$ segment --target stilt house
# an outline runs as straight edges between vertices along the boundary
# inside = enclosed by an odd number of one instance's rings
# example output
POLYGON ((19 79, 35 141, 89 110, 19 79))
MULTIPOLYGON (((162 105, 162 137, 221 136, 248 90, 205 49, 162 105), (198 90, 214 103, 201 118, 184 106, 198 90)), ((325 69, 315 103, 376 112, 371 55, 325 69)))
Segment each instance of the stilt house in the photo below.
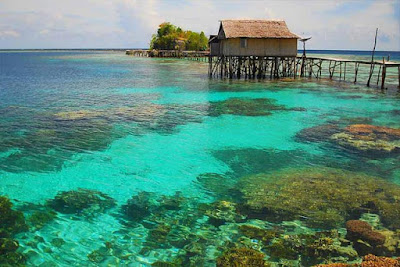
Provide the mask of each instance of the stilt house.
POLYGON ((221 20, 218 35, 214 35, 210 36, 209 44, 211 56, 259 56, 282 57, 292 57, 297 55, 297 42, 298 36, 289 31, 285 21, 277 20, 221 20))

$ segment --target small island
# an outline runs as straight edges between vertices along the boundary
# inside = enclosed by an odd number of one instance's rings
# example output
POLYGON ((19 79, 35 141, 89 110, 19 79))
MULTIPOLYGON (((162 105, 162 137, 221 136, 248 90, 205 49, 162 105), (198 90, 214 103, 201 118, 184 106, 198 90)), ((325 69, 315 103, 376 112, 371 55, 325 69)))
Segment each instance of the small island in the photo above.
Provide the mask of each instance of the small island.
POLYGON ((150 43, 150 50, 127 50, 125 54, 129 55, 155 57, 185 57, 189 56, 194 57, 199 57, 208 54, 208 39, 202 30, 200 33, 189 30, 185 30, 168 22, 163 22, 159 27, 156 34, 153 34, 150 43))

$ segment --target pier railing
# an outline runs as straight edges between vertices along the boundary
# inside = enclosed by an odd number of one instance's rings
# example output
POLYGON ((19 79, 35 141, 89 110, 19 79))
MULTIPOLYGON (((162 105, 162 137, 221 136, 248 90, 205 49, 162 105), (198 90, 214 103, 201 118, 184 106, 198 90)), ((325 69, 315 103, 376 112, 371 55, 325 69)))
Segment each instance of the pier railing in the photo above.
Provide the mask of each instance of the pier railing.
POLYGON ((384 58, 382 61, 368 61, 334 58, 312 57, 295 56, 281 57, 253 56, 209 56, 209 77, 215 77, 236 79, 247 78, 259 78, 257 79, 291 77, 295 78, 302 77, 310 77, 318 78, 327 77, 347 81, 358 82, 360 65, 364 65, 369 66, 367 73, 363 73, 368 76, 367 86, 370 86, 372 77, 376 78, 371 82, 375 83, 383 89, 384 88, 387 74, 387 69, 392 68, 397 69, 398 85, 400 89, 400 62, 386 62, 384 58))

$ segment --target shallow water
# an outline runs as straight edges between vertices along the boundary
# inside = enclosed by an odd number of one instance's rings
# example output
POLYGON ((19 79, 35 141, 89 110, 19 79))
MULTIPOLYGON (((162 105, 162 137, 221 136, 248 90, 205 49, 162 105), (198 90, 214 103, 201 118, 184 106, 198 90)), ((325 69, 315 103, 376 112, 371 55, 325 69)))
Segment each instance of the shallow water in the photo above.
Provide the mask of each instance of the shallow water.
MULTIPOLYGON (((400 158, 398 153, 380 153, 360 151, 356 149, 335 144, 330 139, 314 141, 299 137, 302 130, 319 125, 339 125, 343 128, 349 125, 361 123, 400 129, 400 107, 399 96, 394 89, 387 92, 343 82, 337 83, 326 80, 243 81, 211 80, 207 79, 207 64, 182 60, 137 58, 111 52, 2 52, 0 56, 0 195, 8 196, 27 219, 36 211, 55 210, 57 217, 40 228, 32 224, 29 231, 17 234, 14 238, 20 243, 19 251, 25 254, 28 266, 112 265, 145 266, 161 260, 170 262, 181 256, 181 264, 213 266, 217 257, 228 247, 227 241, 236 242, 238 238, 237 223, 245 223, 263 226, 277 222, 250 219, 228 221, 220 226, 211 225, 207 213, 202 213, 198 203, 213 203, 217 198, 236 202, 236 193, 219 189, 227 185, 217 179, 206 185, 197 177, 206 173, 220 174, 233 186, 241 177, 262 173, 271 173, 288 168, 329 167, 376 176, 400 186, 400 158), (116 200, 116 205, 111 208, 72 213, 64 212, 47 204, 59 193, 80 188, 98 190, 116 200), (143 191, 153 193, 147 197, 157 208, 145 210, 150 214, 133 219, 126 216, 124 206, 132 196, 140 196, 143 191), (237 110, 237 106, 229 104, 232 99, 244 100, 251 105, 257 99, 269 99, 265 115, 255 115, 253 110, 237 110), (186 229, 178 232, 176 239, 184 240, 190 231, 199 240, 208 239, 204 248, 194 252, 188 240, 184 245, 171 241, 177 224, 186 229), (159 208, 171 199, 184 199, 173 208, 159 208), (157 225, 168 225, 172 230, 155 231, 157 225)), ((284 221, 277 223, 287 232, 316 231, 298 221, 284 221)), ((338 230, 343 231, 343 225, 338 225, 338 230)), ((270 253, 261 248, 268 258, 270 253)))

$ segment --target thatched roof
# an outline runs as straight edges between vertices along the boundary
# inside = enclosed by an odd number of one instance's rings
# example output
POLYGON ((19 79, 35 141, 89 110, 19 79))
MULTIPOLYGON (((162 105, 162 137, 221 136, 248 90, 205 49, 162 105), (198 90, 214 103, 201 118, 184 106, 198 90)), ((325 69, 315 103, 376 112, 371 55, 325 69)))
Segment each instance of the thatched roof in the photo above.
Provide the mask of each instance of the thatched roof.
POLYGON ((285 21, 279 20, 222 20, 221 23, 219 38, 221 39, 228 38, 275 38, 294 38, 298 39, 298 36, 290 32, 287 26, 285 21))

